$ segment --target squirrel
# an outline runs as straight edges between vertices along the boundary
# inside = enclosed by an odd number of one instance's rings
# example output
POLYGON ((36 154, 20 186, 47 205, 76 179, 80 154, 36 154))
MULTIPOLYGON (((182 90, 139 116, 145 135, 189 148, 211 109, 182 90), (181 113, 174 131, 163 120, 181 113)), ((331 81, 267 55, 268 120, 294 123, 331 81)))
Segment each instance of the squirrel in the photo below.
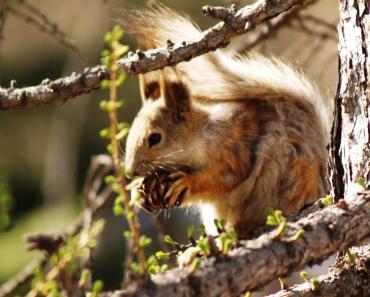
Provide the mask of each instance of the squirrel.
MULTIPOLYGON (((148 73, 139 76, 140 90, 143 105, 133 122, 126 142, 125 169, 129 177, 138 178, 164 168, 170 168, 177 176, 164 198, 168 207, 190 205, 199 209, 204 225, 211 234, 215 232, 214 218, 222 218, 242 237, 265 223, 268 208, 279 209, 286 215, 295 211, 325 195, 328 191, 327 174, 327 146, 329 139, 329 113, 324 100, 314 85, 301 72, 282 60, 253 53, 242 55, 228 51, 218 50, 176 65, 148 73)), ((139 45, 143 50, 163 46, 171 42, 182 42, 200 37, 200 30, 188 17, 178 14, 160 3, 140 11, 131 11, 123 24, 136 36, 139 45)))

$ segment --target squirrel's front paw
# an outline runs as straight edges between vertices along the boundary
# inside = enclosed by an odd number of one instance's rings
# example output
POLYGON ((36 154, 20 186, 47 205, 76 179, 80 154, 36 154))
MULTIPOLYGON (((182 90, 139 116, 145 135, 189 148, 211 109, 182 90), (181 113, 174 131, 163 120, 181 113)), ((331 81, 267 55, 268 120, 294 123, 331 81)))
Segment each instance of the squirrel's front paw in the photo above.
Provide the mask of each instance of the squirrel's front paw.
POLYGON ((169 188, 165 194, 163 201, 163 204, 164 208, 170 208, 174 206, 179 206, 189 193, 190 185, 188 177, 186 173, 182 172, 176 172, 169 175, 168 178, 172 184, 171 184, 169 188))

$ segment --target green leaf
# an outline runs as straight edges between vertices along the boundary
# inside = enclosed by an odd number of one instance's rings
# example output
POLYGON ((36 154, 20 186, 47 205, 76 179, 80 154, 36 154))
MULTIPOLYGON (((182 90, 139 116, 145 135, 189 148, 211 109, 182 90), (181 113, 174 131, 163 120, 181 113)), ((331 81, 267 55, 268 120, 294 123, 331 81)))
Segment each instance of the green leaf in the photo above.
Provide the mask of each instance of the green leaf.
POLYGON ((118 194, 121 194, 122 192, 121 185, 117 183, 113 183, 112 186, 112 191, 118 194))
POLYGON ((320 282, 317 278, 313 278, 312 280, 311 278, 311 287, 312 291, 315 291, 319 288, 320 282))
POLYGON ((117 100, 115 103, 115 108, 118 109, 124 106, 124 101, 122 100, 117 100))
POLYGON ((132 262, 130 267, 132 271, 138 274, 141 274, 142 270, 141 272, 141 268, 140 265, 136 262, 132 262))
POLYGON ((126 230, 123 232, 124 239, 125 238, 127 240, 131 239, 132 237, 132 235, 130 231, 126 230))
POLYGON ((366 179, 363 177, 359 177, 357 180, 357 184, 358 184, 364 189, 366 189, 366 179))
POLYGON ((274 216, 274 210, 273 209, 269 207, 268 209, 267 207, 267 212, 266 210, 268 217, 269 215, 274 216))
POLYGON ((146 260, 146 264, 149 265, 158 264, 157 258, 153 255, 150 255, 148 259, 146 260))
POLYGON ((119 195, 121 196, 117 196, 114 201, 115 206, 116 205, 119 205, 124 203, 124 199, 123 196, 119 195))
POLYGON ((167 264, 163 264, 161 267, 161 271, 164 272, 168 271, 169 267, 169 265, 167 264))
POLYGON ((81 275, 79 282, 79 286, 83 287, 87 285, 91 278, 91 274, 90 270, 85 268, 85 269, 82 270, 81 275))
POLYGON ((298 229, 294 236, 292 238, 293 241, 295 241, 303 237, 305 233, 304 229, 303 228, 299 228, 301 229, 298 229))
POLYGON ((129 129, 125 128, 123 129, 121 129, 119 133, 116 136, 117 139, 121 140, 127 137, 129 133, 129 129))
POLYGON ((111 136, 111 129, 109 128, 104 128, 106 129, 102 129, 100 132, 100 137, 109 139, 111 136))
POLYGON ((111 57, 109 56, 105 57, 102 57, 101 60, 101 64, 105 65, 107 68, 111 68, 111 57))
POLYGON ((124 32, 121 26, 119 25, 115 25, 112 30, 112 35, 113 35, 115 40, 119 40, 123 37, 124 33, 124 32))
POLYGON ((219 219, 219 223, 220 229, 223 229, 224 231, 225 227, 225 220, 223 219, 219 219))
POLYGON ((167 259, 168 257, 168 256, 165 252, 161 251, 157 251, 155 255, 158 260, 167 259))
POLYGON ((164 236, 164 241, 169 244, 174 245, 176 243, 171 236, 167 235, 164 236))
POLYGON ((330 194, 325 197, 320 199, 321 204, 325 206, 327 206, 333 204, 334 200, 333 196, 330 194))
POLYGON ((206 257, 208 257, 209 256, 211 252, 210 249, 210 245, 207 237, 199 240, 198 239, 197 245, 201 250, 206 257))
POLYGON ((102 111, 107 111, 107 107, 108 101, 106 100, 102 100, 99 102, 99 106, 102 111))
POLYGON ((123 84, 126 79, 126 74, 123 72, 121 72, 118 77, 115 83, 115 84, 117 87, 123 84))
POLYGON ((100 84, 101 85, 101 89, 109 89, 110 87, 110 80, 102 80, 100 84))
POLYGON ((116 182, 116 177, 112 175, 109 175, 105 177, 104 180, 106 184, 111 184, 115 182, 116 182))
POLYGON ((274 213, 274 215, 276 219, 279 223, 283 221, 284 219, 285 221, 284 215, 283 217, 282 211, 278 210, 277 209, 274 213))
POLYGON ((277 229, 277 236, 282 236, 284 235, 287 228, 287 224, 286 221, 284 221, 280 223, 277 229))
POLYGON ((123 215, 124 211, 124 210, 121 205, 114 205, 113 210, 114 215, 117 216, 123 215))
POLYGON ((125 129, 129 129, 130 125, 126 122, 122 122, 118 123, 118 129, 120 130, 125 129))
POLYGON ((115 110, 115 106, 116 106, 115 102, 112 101, 108 101, 106 107, 106 111, 109 112, 113 112, 115 110))
POLYGON ((113 35, 112 32, 107 32, 106 34, 105 32, 104 41, 105 43, 110 44, 111 44, 113 39, 113 35))
POLYGON ((277 220, 276 219, 273 215, 268 215, 267 218, 266 224, 270 226, 277 226, 278 224, 277 220))
POLYGON ((134 211, 130 210, 129 209, 126 213, 126 218, 129 220, 131 220, 135 215, 134 211))
POLYGON ((280 284, 281 289, 283 289, 287 287, 287 282, 285 278, 279 277, 278 276, 278 280, 280 284))
POLYGON ((357 257, 356 254, 352 253, 349 249, 347 250, 346 251, 346 256, 349 263, 354 263, 357 257))
POLYGON ((307 272, 305 271, 301 271, 300 273, 300 277, 305 281, 309 281, 309 276, 307 272))
POLYGON ((195 231, 195 227, 192 225, 190 226, 188 226, 187 231, 187 237, 189 238, 193 237, 195 231))
POLYGON ((199 228, 200 230, 201 236, 206 237, 207 235, 206 231, 205 226, 204 224, 200 224, 199 228))
POLYGON ((224 246, 224 254, 227 254, 232 248, 233 244, 231 240, 232 239, 227 238, 229 239, 226 239, 224 246))
POLYGON ((214 220, 214 224, 217 229, 221 229, 220 226, 219 219, 215 218, 214 220))
POLYGON ((101 52, 101 57, 107 57, 111 55, 111 52, 107 49, 103 49, 101 52))
POLYGON ((96 294, 96 296, 102 292, 104 285, 102 281, 101 280, 97 280, 95 281, 94 282, 92 288, 92 293, 95 294, 96 294))
POLYGON ((141 237, 140 235, 139 241, 139 245, 144 248, 150 246, 152 242, 152 239, 146 236, 147 235, 142 235, 141 237))
POLYGON ((107 151, 111 156, 113 153, 113 148, 112 144, 108 144, 107 147, 107 151))
POLYGON ((123 45, 118 43, 113 46, 114 54, 119 57, 121 57, 129 51, 129 46, 127 45, 123 45))
POLYGON ((221 233, 219 237, 221 244, 221 248, 223 253, 226 254, 230 251, 233 245, 233 242, 226 233, 221 233))
POLYGON ((238 241, 238 237, 236 232, 234 228, 230 227, 232 228, 230 228, 226 231, 228 236, 229 236, 229 237, 233 242, 233 244, 236 244, 238 241))
POLYGON ((192 273, 194 272, 200 267, 201 263, 201 259, 197 257, 194 259, 193 260, 191 266, 190 272, 192 273))
POLYGON ((148 270, 148 272, 152 275, 156 275, 159 271, 160 268, 159 265, 153 264, 151 265, 149 265, 148 270))

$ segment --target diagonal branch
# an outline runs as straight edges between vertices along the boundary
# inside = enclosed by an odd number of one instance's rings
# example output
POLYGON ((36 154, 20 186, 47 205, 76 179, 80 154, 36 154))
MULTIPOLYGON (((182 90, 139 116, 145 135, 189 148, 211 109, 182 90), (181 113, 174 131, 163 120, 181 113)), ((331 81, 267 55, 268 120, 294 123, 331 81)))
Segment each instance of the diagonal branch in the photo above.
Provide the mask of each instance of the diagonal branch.
MULTIPOLYGON (((231 9, 204 7, 204 14, 210 13, 214 17, 227 15, 224 21, 219 23, 202 33, 192 41, 186 41, 172 45, 168 47, 149 50, 144 52, 139 51, 120 60, 120 64, 123 69, 130 74, 134 75, 160 69, 166 66, 173 65, 190 59, 225 46, 229 43, 232 38, 252 30, 256 26, 268 19, 288 10, 298 4, 305 4, 308 0, 260 0, 255 3, 247 6, 239 10, 231 9), (214 11, 220 11, 219 14, 214 11)), ((77 96, 94 90, 100 88, 100 82, 108 77, 108 73, 106 68, 101 66, 97 66, 92 68, 87 68, 82 74, 75 74, 53 81, 46 80, 40 85, 32 87, 18 88, 0 88, 0 110, 13 109, 27 107, 31 107, 59 102, 64 102, 77 96)))
POLYGON ((234 50, 239 53, 243 53, 249 50, 255 46, 261 41, 265 40, 270 37, 277 33, 278 29, 282 28, 285 25, 290 25, 291 21, 300 17, 299 12, 316 3, 319 0, 309 0, 304 3, 304 5, 296 6, 291 9, 280 14, 274 18, 267 20, 252 32, 246 36, 242 42, 236 46, 234 50))
POLYGON ((307 265, 319 263, 335 252, 345 249, 356 243, 360 243, 370 238, 370 192, 356 194, 339 204, 325 208, 295 222, 289 224, 286 232, 282 237, 278 237, 275 230, 264 235, 255 240, 241 242, 241 247, 234 250, 225 258, 210 258, 194 273, 190 273, 187 268, 173 270, 161 275, 153 277, 152 282, 135 291, 120 291, 109 293, 103 296, 127 297, 134 296, 217 296, 239 296, 242 292, 255 289, 264 285, 276 278, 301 269, 307 265), (293 238, 299 228, 303 228, 305 232, 303 237, 297 240, 293 238))

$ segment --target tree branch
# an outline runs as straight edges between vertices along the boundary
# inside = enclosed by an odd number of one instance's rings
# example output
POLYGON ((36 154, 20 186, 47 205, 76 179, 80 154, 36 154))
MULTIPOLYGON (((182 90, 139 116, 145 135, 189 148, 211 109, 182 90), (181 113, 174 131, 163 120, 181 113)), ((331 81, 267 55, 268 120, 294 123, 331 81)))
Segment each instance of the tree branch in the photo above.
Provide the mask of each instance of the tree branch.
POLYGON ((285 25, 289 25, 293 19, 297 19, 301 10, 306 8, 316 3, 319 0, 310 0, 305 2, 305 4, 300 6, 296 6, 289 10, 281 13, 277 16, 273 18, 266 21, 257 28, 250 33, 245 38, 241 43, 236 46, 234 50, 239 53, 243 53, 257 45, 260 41, 264 40, 273 35, 277 32, 279 28, 281 28, 285 25))
MULTIPOLYGON (((163 68, 163 67, 176 64, 225 46, 229 43, 232 37, 251 31, 254 27, 268 19, 288 10, 298 4, 303 4, 309 0, 260 0, 255 3, 236 11, 229 9, 225 21, 219 23, 207 30, 203 32, 194 40, 177 43, 170 47, 154 49, 143 52, 139 51, 120 60, 119 63, 126 72, 132 75, 143 73, 163 68)), ((12 109, 50 104, 56 102, 64 102, 77 96, 94 90, 100 88, 100 81, 108 78, 108 73, 106 68, 102 66, 97 66, 92 68, 87 68, 82 74, 74 74, 54 81, 46 80, 40 85, 32 87, 18 88, 0 88, 0 110, 12 109)), ((209 8, 204 11, 216 16, 215 12, 211 13, 209 8)), ((220 12, 220 8, 215 9, 220 12)))
POLYGON ((151 282, 136 290, 130 291, 120 291, 109 293, 102 296, 126 297, 133 296, 221 296, 239 296, 242 292, 255 289, 264 285, 276 278, 301 269, 307 265, 319 263, 335 252, 345 249, 356 243, 358 244, 370 237, 370 192, 354 195, 341 203, 320 210, 296 222, 288 224, 287 230, 282 237, 277 236, 276 230, 269 232, 255 240, 243 241, 240 247, 230 252, 227 257, 218 259, 214 257, 207 259, 199 269, 192 274, 187 268, 173 270, 161 275, 154 276, 151 282), (304 236, 297 240, 293 240, 293 236, 301 227, 305 230, 304 236))
POLYGON ((356 259, 354 263, 349 263, 344 254, 338 258, 336 264, 329 269, 329 273, 326 275, 318 277, 319 284, 317 288, 313 290, 310 283, 306 282, 302 284, 296 285, 286 290, 280 291, 266 297, 309 297, 322 296, 331 297, 354 296, 370 296, 370 245, 365 245, 367 246, 351 248, 351 252, 356 255, 356 259))

